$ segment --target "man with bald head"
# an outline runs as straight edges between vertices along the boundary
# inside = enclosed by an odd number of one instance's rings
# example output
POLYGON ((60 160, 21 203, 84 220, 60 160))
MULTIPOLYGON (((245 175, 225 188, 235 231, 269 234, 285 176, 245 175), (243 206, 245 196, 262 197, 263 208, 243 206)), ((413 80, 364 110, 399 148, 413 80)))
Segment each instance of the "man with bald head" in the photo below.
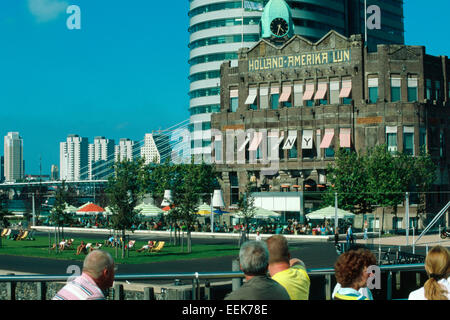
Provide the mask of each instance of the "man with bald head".
POLYGON ((53 298, 53 300, 105 300, 105 291, 113 285, 115 273, 115 268, 114 261, 110 254, 101 250, 94 250, 87 255, 83 264, 83 270, 81 276, 77 277, 72 281, 68 282, 53 298))

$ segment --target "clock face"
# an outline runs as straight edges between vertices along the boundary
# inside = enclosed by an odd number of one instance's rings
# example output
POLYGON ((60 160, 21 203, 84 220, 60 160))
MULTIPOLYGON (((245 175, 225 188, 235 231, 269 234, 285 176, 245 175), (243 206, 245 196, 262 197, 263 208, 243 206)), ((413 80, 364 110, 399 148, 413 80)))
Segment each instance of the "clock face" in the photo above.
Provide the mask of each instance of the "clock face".
POLYGON ((282 18, 276 18, 271 22, 270 27, 272 34, 278 37, 282 37, 288 33, 289 27, 287 21, 282 18))

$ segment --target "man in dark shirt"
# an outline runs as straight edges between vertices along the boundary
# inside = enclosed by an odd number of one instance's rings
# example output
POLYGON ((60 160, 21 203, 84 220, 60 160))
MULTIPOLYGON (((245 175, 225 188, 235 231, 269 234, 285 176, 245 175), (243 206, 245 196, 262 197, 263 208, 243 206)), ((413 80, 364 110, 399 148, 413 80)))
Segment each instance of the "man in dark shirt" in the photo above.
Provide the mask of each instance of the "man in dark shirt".
POLYGON ((290 300, 289 295, 285 288, 274 280, 270 279, 267 275, 269 260, 269 254, 267 244, 263 241, 248 241, 243 244, 239 252, 240 267, 245 275, 245 283, 238 289, 232 292, 225 297, 225 300, 290 300))

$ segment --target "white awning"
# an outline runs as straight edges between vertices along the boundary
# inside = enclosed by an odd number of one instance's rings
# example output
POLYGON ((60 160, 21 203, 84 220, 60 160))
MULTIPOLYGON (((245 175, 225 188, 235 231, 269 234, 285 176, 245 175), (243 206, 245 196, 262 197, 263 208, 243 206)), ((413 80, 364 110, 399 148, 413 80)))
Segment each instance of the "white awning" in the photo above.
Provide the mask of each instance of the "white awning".
POLYGON ((249 95, 246 100, 245 103, 247 105, 255 104, 254 103, 257 96, 257 88, 250 88, 249 91, 249 95))

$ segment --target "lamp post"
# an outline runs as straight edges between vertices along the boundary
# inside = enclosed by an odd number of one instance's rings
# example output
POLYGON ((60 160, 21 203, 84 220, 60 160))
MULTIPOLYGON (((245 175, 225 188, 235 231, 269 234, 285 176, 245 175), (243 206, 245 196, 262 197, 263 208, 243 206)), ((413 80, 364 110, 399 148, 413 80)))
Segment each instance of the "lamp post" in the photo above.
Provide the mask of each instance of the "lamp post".
POLYGON ((211 194, 211 233, 215 232, 214 231, 214 213, 213 209, 216 208, 224 207, 225 205, 223 198, 223 195, 221 190, 220 189, 218 190, 214 190, 214 192, 215 193, 211 194))

